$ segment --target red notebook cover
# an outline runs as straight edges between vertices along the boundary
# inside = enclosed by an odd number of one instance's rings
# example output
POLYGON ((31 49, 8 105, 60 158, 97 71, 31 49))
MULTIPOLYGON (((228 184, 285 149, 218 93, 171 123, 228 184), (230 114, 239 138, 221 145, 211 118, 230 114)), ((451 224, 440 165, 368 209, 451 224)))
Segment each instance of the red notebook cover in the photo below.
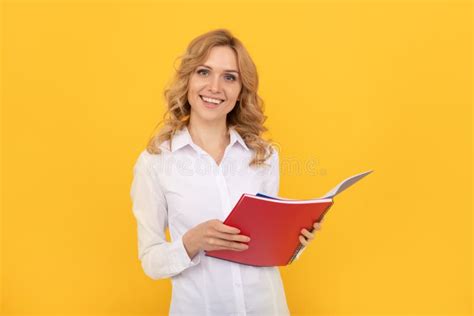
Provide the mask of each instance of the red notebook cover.
POLYGON ((299 236, 303 227, 312 232, 314 222, 319 222, 333 204, 333 198, 327 198, 308 200, 292 200, 268 198, 247 194, 243 194, 223 223, 240 229, 240 234, 248 236, 252 239, 247 243, 249 248, 242 251, 223 250, 205 251, 205 255, 217 258, 244 264, 256 266, 282 266, 290 264, 296 256, 302 245, 299 240, 299 236))

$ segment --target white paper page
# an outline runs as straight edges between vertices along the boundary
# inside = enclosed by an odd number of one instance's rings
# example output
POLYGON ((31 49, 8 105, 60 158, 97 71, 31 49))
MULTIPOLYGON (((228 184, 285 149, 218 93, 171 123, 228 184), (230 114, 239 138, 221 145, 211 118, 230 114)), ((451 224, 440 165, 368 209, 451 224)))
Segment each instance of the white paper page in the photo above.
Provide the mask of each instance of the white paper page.
POLYGON ((338 185, 321 197, 321 199, 326 198, 331 198, 335 196, 354 184, 355 183, 364 177, 374 171, 370 170, 353 176, 346 179, 340 183, 338 185))

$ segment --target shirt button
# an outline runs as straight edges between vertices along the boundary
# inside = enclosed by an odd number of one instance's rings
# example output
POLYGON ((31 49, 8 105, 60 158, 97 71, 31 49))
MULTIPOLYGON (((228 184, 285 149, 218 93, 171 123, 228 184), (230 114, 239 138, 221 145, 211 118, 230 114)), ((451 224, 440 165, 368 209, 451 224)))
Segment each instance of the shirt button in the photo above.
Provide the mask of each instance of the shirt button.
POLYGON ((239 283, 235 283, 236 288, 237 287, 240 287, 242 285, 239 283))

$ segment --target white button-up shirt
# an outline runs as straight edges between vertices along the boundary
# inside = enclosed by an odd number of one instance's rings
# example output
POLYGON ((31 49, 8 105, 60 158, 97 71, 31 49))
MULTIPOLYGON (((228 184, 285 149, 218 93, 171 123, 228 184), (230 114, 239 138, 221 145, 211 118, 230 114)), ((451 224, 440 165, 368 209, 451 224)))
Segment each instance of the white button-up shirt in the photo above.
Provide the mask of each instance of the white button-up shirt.
POLYGON ((191 260, 184 247, 182 237, 188 230, 205 221, 217 218, 223 222, 243 193, 261 193, 277 196, 279 189, 279 158, 276 150, 266 162, 268 166, 256 167, 249 167, 254 151, 248 148, 244 141, 235 129, 230 128, 230 142, 225 151, 219 166, 212 157, 193 142, 186 127, 173 136, 170 150, 168 140, 161 144, 162 152, 156 156, 145 151, 141 152, 134 166, 134 176, 130 192, 133 204, 133 211, 138 227, 138 256, 145 274, 154 280, 168 278, 172 279, 172 293, 170 309, 170 315, 254 315, 258 316, 275 315, 289 315, 284 289, 278 267, 255 267, 206 256, 202 250, 191 260), (166 240, 165 230, 169 226, 171 242, 166 240))

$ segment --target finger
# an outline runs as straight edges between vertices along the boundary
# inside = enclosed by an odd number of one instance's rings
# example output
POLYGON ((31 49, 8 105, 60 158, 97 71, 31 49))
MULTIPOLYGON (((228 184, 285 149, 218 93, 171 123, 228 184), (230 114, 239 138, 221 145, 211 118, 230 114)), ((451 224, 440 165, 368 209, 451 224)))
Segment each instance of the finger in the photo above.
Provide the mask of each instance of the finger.
POLYGON ((244 250, 248 249, 248 245, 241 243, 234 242, 228 241, 222 239, 214 238, 209 238, 208 242, 209 246, 211 246, 213 250, 244 250))
POLYGON ((314 229, 316 230, 320 230, 321 228, 321 224, 317 222, 316 221, 313 225, 314 229))
POLYGON ((308 245, 308 241, 306 241, 306 239, 301 235, 299 235, 299 238, 300 242, 304 245, 302 246, 306 246, 308 245))
POLYGON ((220 238, 221 239, 233 241, 248 242, 251 240, 250 237, 243 235, 239 235, 219 232, 215 231, 212 237, 220 238))
POLYGON ((306 229, 305 228, 301 230, 301 232, 303 235, 305 237, 309 239, 313 239, 314 238, 314 234, 310 232, 306 229))
POLYGON ((216 225, 216 230, 218 230, 220 232, 232 234, 236 234, 240 233, 240 230, 238 228, 234 227, 222 223, 218 223, 220 224, 216 225))
POLYGON ((241 251, 244 250, 248 249, 249 247, 247 244, 235 242, 221 240, 222 244, 222 245, 224 248, 224 249, 241 251))

